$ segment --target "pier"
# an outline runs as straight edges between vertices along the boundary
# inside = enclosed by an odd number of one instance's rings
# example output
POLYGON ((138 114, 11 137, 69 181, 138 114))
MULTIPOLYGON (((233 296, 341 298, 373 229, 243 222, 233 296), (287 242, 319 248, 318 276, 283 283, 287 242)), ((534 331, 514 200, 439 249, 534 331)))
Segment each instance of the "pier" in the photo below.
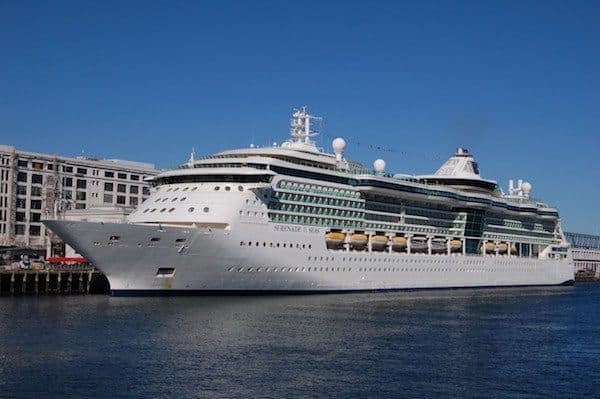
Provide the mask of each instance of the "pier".
POLYGON ((0 273, 0 296, 33 295, 74 295, 97 294, 107 294, 110 292, 108 282, 105 276, 101 273, 95 270, 2 270, 0 273))

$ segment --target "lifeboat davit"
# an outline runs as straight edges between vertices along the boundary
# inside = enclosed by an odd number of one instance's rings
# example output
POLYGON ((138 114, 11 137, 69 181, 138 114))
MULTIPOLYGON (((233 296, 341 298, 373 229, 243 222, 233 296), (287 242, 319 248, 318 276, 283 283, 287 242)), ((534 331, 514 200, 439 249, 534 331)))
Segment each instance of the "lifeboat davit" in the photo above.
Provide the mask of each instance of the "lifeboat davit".
POLYGON ((456 252, 460 250, 462 250, 462 246, 463 246, 462 240, 458 239, 452 239, 450 242, 450 247, 451 251, 456 252))
POLYGON ((337 249, 341 247, 343 245, 345 236, 343 233, 339 232, 330 232, 325 235, 326 243, 326 245, 328 249, 337 249))
POLYGON ((403 236, 394 236, 392 240, 392 249, 395 251, 399 251, 404 250, 407 246, 407 238, 403 236))
POLYGON ((350 245, 355 249, 363 249, 367 246, 368 239, 367 235, 360 233, 355 233, 350 236, 350 245))
POLYGON ((388 239, 385 235, 375 235, 371 237, 371 249, 379 251, 384 250, 387 245, 388 239))
POLYGON ((428 238, 420 236, 416 236, 411 238, 411 252, 426 252, 428 248, 427 239, 428 238))

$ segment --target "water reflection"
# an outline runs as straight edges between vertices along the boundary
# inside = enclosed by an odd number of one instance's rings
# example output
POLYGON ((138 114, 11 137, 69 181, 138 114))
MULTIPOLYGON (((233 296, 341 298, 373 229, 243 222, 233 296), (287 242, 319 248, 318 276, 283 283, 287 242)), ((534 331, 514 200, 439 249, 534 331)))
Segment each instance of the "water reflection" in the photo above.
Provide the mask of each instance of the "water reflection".
POLYGON ((325 396, 329 397, 418 396, 510 396, 532 394, 553 396, 558 392, 581 394, 592 391, 592 383, 575 385, 564 379, 575 372, 569 369, 572 364, 591 360, 598 348, 579 346, 579 355, 573 356, 574 336, 590 323, 599 324, 586 313, 574 316, 566 311, 577 312, 576 302, 584 300, 598 304, 598 297, 580 287, 570 288, 430 291, 370 293, 337 295, 159 298, 66 297, 58 298, 1 298, 0 306, 0 389, 17 397, 48 396, 131 397, 254 397, 325 396))

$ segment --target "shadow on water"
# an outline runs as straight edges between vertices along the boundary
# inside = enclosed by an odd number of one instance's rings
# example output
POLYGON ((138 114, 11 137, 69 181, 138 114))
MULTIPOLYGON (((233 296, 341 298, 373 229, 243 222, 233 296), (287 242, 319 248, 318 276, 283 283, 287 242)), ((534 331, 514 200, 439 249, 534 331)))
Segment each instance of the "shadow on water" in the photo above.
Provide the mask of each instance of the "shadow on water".
POLYGON ((296 296, 190 297, 164 298, 119 298, 99 296, 50 298, 15 298, 0 301, 0 389, 11 397, 63 397, 69 394, 78 397, 390 397, 479 396, 507 397, 554 396, 584 397, 597 392, 598 364, 600 329, 598 312, 600 285, 545 288, 397 292, 296 296))

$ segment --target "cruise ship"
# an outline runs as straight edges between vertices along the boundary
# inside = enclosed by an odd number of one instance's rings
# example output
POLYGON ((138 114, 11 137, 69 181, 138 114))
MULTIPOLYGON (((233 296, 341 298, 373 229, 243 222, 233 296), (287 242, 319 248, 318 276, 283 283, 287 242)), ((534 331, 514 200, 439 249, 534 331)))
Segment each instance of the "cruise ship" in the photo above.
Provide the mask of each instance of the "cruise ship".
POLYGON ((346 143, 342 138, 333 139, 331 153, 321 149, 313 142, 315 118, 303 107, 294 112, 291 121, 291 137, 280 145, 227 150, 197 160, 193 157, 184 165, 151 178, 153 189, 150 197, 129 216, 126 223, 95 223, 82 221, 48 220, 44 223, 106 275, 113 295, 159 295, 269 293, 301 293, 475 287, 566 285, 573 283, 573 264, 568 244, 561 229, 557 209, 530 197, 532 185, 521 180, 510 182, 508 193, 504 193, 495 181, 482 178, 476 161, 468 150, 460 148, 432 175, 393 174, 388 172, 384 160, 376 159, 372 169, 345 157, 346 143))

